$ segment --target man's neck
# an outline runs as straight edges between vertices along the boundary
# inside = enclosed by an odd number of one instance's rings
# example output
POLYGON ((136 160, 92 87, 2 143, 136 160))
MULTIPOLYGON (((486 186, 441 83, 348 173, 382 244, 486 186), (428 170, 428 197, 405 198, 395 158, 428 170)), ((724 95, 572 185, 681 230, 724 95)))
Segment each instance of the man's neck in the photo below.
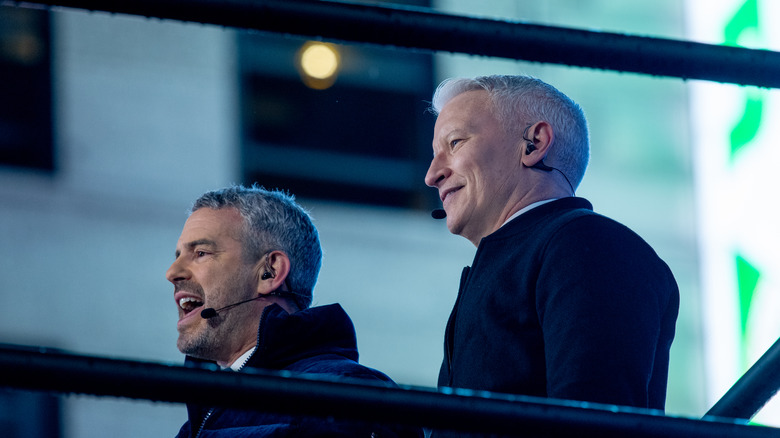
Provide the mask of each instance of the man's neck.
POLYGON ((256 349, 256 346, 250 348, 243 353, 234 360, 229 365, 225 364, 218 363, 218 365, 224 369, 230 368, 235 371, 239 371, 245 364, 248 359, 249 359, 256 349))
POLYGON ((522 208, 510 216, 501 226, 502 227, 515 218, 532 209, 550 202, 551 202, 556 200, 560 198, 551 198, 533 203, 526 206, 522 208))

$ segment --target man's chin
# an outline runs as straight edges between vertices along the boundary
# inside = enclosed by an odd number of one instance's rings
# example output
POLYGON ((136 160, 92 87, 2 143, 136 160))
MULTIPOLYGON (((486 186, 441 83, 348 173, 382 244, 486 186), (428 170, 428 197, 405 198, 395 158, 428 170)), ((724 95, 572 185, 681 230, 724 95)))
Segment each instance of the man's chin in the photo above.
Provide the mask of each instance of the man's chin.
POLYGON ((457 235, 461 235, 462 231, 463 231, 463 227, 459 220, 458 220, 457 216, 448 214, 446 218, 446 222, 448 230, 453 234, 457 235))
POLYGON ((210 360, 210 349, 206 347, 205 343, 200 340, 193 339, 190 335, 180 334, 177 343, 178 350, 183 354, 197 358, 206 360, 210 360))

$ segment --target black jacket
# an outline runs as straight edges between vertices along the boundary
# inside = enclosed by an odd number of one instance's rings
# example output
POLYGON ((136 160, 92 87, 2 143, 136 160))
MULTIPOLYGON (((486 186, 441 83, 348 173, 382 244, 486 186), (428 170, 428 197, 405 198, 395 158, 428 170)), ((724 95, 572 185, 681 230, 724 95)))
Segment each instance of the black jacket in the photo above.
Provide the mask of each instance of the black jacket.
POLYGON ((445 340, 445 355, 439 377, 439 386, 445 386, 658 409, 664 409, 670 346, 673 340, 679 304, 678 288, 670 270, 645 241, 625 226, 593 212, 589 202, 580 198, 564 198, 537 207, 519 216, 481 241, 471 267, 464 268, 457 300, 447 325, 445 340))
MULTIPOLYGON (((394 385, 391 379, 383 373, 358 364, 358 354, 354 327, 349 317, 337 303, 289 314, 276 304, 265 309, 260 321, 257 348, 242 369, 282 370, 326 378, 339 377, 364 380, 394 385)), ((273 413, 199 406, 187 404, 189 420, 181 428, 177 438, 194 437, 204 438, 269 437, 416 437, 421 436, 421 430, 400 428, 392 425, 379 425, 348 421, 335 421, 317 418, 273 413)), ((189 357, 188 363, 204 362, 189 357)))

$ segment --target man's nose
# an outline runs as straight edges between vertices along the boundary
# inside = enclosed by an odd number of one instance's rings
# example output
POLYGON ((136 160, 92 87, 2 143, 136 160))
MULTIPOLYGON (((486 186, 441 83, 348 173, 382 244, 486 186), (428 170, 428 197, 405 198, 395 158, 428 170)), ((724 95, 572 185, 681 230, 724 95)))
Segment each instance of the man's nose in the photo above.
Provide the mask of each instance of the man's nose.
POLYGON ((425 183, 430 187, 437 187, 440 182, 446 178, 448 173, 447 168, 441 155, 436 155, 432 160, 428 170, 425 177, 425 183))
POLYGON ((188 278, 189 272, 184 265, 183 258, 178 257, 171 265, 166 272, 166 277, 169 281, 173 283, 178 280, 184 280, 188 278))

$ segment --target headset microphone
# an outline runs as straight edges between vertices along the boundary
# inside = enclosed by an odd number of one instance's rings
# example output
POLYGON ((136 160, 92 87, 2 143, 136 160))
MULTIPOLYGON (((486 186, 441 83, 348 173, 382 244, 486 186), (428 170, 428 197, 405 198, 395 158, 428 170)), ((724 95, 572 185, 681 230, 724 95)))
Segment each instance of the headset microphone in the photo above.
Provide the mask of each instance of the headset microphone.
MULTIPOLYGON (((564 178, 570 187, 573 197, 575 191, 573 186, 566 175, 560 169, 549 166, 544 163, 543 160, 540 160, 532 166, 528 166, 524 164, 521 159, 522 166, 526 167, 544 171, 547 172, 551 172, 554 170, 560 173, 564 178)), ((525 155, 529 155, 537 149, 533 141, 526 137, 527 132, 529 128, 534 125, 528 125, 523 132, 522 138, 527 142, 526 145, 525 155)))
POLYGON ((447 215, 445 210, 443 209, 434 209, 431 213, 432 218, 437 219, 442 219, 446 218, 447 215))
POLYGON ((547 172, 552 172, 553 170, 559 172, 564 178, 570 187, 572 196, 574 196, 575 191, 573 186, 566 175, 560 169, 546 165, 542 160, 541 160, 531 166, 528 166, 523 163, 522 165, 525 167, 541 170, 547 172))
POLYGON ((209 319, 217 316, 217 312, 215 309, 211 308, 207 308, 203 310, 202 309, 201 316, 203 319, 209 319))
POLYGON ((210 319, 218 316, 218 312, 224 310, 252 301, 254 301, 263 298, 261 294, 260 296, 239 302, 217 309, 211 308, 206 308, 201 311, 201 317, 204 319, 210 319))
POLYGON ((555 170, 554 168, 547 165, 541 160, 531 166, 528 167, 532 168, 537 169, 548 172, 555 170))

